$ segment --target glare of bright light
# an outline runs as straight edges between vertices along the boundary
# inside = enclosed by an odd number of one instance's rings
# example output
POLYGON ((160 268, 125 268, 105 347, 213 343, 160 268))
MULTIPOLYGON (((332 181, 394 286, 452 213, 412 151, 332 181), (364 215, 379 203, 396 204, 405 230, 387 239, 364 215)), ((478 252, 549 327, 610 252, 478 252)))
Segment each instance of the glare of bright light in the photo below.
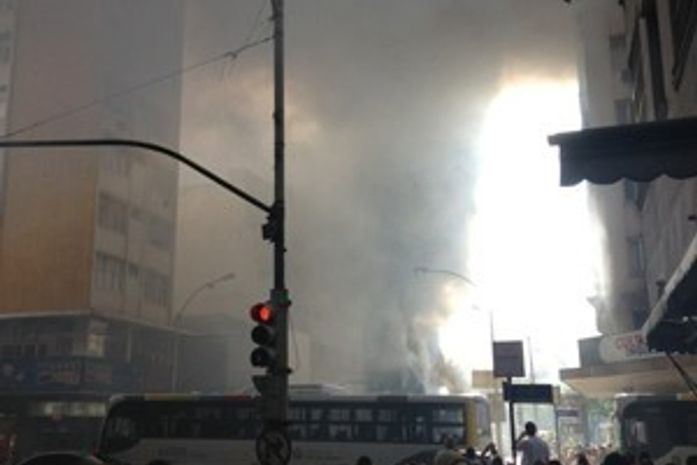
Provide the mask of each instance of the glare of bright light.
MULTIPOLYGON (((468 245, 467 265, 469 276, 476 284, 476 300, 479 307, 493 311, 496 339, 532 339, 534 347, 547 349, 535 354, 535 370, 555 378, 559 366, 577 364, 577 339, 595 333, 593 310, 585 299, 593 293, 592 238, 584 188, 560 188, 557 152, 547 144, 547 136, 554 133, 578 129, 580 125, 577 82, 573 81, 523 80, 506 84, 491 102, 486 113, 477 151, 480 165, 475 192, 476 213, 464 239, 468 245)), ((488 329, 480 323, 473 328, 471 305, 448 296, 444 290, 444 300, 451 309, 450 316, 439 332, 440 344, 445 356, 464 368, 491 368, 490 352, 485 350, 488 329), (486 335, 477 339, 478 347, 473 347, 469 334, 486 335)))

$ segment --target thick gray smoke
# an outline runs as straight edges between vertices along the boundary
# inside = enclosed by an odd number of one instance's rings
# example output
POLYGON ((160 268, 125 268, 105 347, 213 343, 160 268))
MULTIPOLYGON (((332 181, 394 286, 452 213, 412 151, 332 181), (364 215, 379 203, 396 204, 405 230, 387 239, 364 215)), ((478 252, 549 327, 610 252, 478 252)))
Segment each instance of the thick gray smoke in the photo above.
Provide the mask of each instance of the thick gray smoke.
MULTIPOLYGON (((518 73, 548 77, 573 73, 575 53, 571 13, 561 0, 292 0, 287 2, 288 185, 289 207, 288 282, 292 294, 295 330, 310 337, 304 363, 311 381, 368 385, 372 389, 413 391, 447 385, 454 390, 462 389, 462 375, 441 356, 435 330, 445 317, 436 295, 443 280, 414 274, 414 267, 429 266, 466 272, 466 225, 473 211, 472 195, 477 169, 473 148, 487 103, 507 77, 518 73)), ((271 197, 271 49, 267 46, 246 53, 234 63, 217 65, 186 77, 181 148, 258 196, 271 197)), ((192 288, 218 274, 235 271, 235 281, 198 299, 193 311, 233 311, 244 322, 247 305, 264 296, 270 286, 270 254, 257 233, 264 216, 211 188, 196 186, 201 180, 184 173, 180 208, 178 300, 183 300, 192 288)), ((192 0, 188 2, 185 62, 193 62, 238 46, 248 37, 262 37, 268 30, 268 6, 257 29, 252 28, 261 1, 192 0)), ((502 185, 500 195, 515 196, 502 185)))

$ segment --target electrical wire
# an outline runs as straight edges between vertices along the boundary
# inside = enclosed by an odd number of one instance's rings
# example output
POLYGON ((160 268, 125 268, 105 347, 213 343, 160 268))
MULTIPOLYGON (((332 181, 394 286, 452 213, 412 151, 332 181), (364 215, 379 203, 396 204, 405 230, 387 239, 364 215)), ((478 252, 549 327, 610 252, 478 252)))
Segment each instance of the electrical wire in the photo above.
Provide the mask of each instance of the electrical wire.
MULTIPOLYGON (((261 19, 264 12, 267 6, 267 0, 260 0, 260 4, 252 22, 252 25, 247 33, 243 42, 244 46, 248 45, 253 41, 255 34, 261 23, 261 19)), ((231 61, 233 62, 228 63, 229 67, 228 69, 223 68, 223 76, 225 77, 231 73, 234 69, 236 61, 231 61)), ((267 25, 271 23, 270 21, 267 21, 267 25)))
POLYGON ((296 334, 292 320, 291 312, 287 310, 287 316, 289 324, 289 330, 291 337, 291 341, 293 349, 295 356, 296 365, 293 371, 299 371, 302 365, 301 360, 299 349, 296 338, 296 334))
POLYGON ((43 118, 19 128, 8 132, 1 136, 0 139, 6 139, 54 122, 81 112, 105 102, 128 95, 142 89, 162 82, 176 78, 195 70, 223 60, 236 60, 243 52, 271 41, 274 36, 265 36, 263 38, 247 43, 236 49, 227 51, 204 60, 179 69, 153 78, 140 83, 114 92, 64 111, 56 113, 50 116, 43 118))
MULTIPOLYGON (((262 16, 268 4, 267 0, 260 0, 260 6, 257 12, 253 21, 253 24, 248 33, 244 41, 244 44, 247 44, 251 42, 256 31, 260 24, 262 16)), ((267 24, 271 24, 271 20, 267 20, 267 24)))
POLYGON ((685 370, 678 361, 674 358, 672 354, 666 351, 665 355, 671 362, 682 378, 685 383, 688 387, 695 398, 697 399, 697 384, 685 370))

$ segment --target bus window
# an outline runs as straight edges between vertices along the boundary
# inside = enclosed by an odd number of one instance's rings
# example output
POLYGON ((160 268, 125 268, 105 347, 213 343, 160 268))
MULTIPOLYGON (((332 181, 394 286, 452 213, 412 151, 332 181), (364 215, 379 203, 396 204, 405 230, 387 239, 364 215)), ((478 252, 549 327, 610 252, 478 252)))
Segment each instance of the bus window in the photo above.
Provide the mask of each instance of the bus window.
POLYGON ((635 446, 644 446, 648 444, 648 439, 646 423, 643 420, 632 419, 627 422, 629 423, 628 428, 629 433, 630 443, 635 446))
POLYGON ((491 435, 491 423, 490 410, 488 405, 483 399, 479 399, 475 401, 476 411, 478 435, 482 438, 490 439, 491 435))
POLYGON ((253 408, 246 406, 235 404, 226 405, 226 435, 236 440, 251 439, 255 438, 259 429, 258 422, 255 417, 253 408))
POLYGON ((308 434, 307 425, 302 423, 298 424, 291 424, 288 429, 291 439, 296 440, 303 440, 308 438, 308 434))
POLYGON ((409 427, 409 441, 416 443, 430 443, 429 422, 430 417, 428 409, 422 409, 420 410, 409 412, 409 417, 408 421, 409 427))
POLYGON ((330 408, 328 411, 328 418, 330 423, 329 428, 329 432, 330 440, 335 441, 346 441, 351 440, 351 426, 350 422, 351 416, 351 411, 347 408, 330 408))
POLYGON ((354 440, 362 442, 372 442, 376 441, 376 429, 373 420, 373 411, 369 408, 356 408, 354 411, 354 417, 353 434, 354 440))
POLYGON ((328 440, 328 430, 325 415, 325 409, 321 407, 313 406, 308 409, 309 417, 309 426, 308 431, 309 439, 321 441, 324 440, 328 440))
POLYGON ((382 423, 391 423, 399 421, 399 413, 397 409, 393 408, 381 408, 377 410, 377 422, 382 423))
POLYGON ((432 411, 432 420, 436 423, 455 423, 459 424, 463 423, 463 411, 462 407, 458 406, 444 406, 442 407, 434 407, 432 411))
POLYGON ((464 441, 465 436, 464 411, 463 407, 459 405, 450 405, 446 406, 434 406, 431 411, 432 417, 431 441, 435 443, 442 443, 447 436, 453 437, 456 441, 460 442, 464 441))
POLYGON ((292 421, 305 421, 306 419, 306 412, 304 408, 302 407, 291 407, 289 410, 289 419, 292 421))
POLYGON ((451 437, 457 442, 462 442, 465 436, 463 426, 458 427, 454 426, 450 426, 434 425, 432 428, 432 436, 431 438, 433 443, 443 443, 446 437, 451 437))
POLYGON ((306 409, 303 407, 295 406, 289 408, 289 421, 290 419, 289 434, 292 440, 302 440, 307 439, 308 435, 306 416, 306 409))
POLYGON ((201 406, 193 408, 193 414, 191 420, 191 433, 193 438, 204 438, 219 439, 226 436, 227 425, 223 418, 223 414, 221 406, 201 406))
POLYGON ((377 442, 394 442, 399 443, 405 441, 403 427, 401 422, 401 418, 396 406, 391 408, 382 408, 377 410, 377 419, 378 423, 377 428, 377 442))
POLYGON ((372 409, 368 408, 358 408, 354 410, 355 422, 373 422, 373 413, 372 409))
POLYGON ((128 449, 134 446, 139 440, 137 421, 135 417, 130 415, 115 415, 110 417, 104 428, 104 432, 102 448, 102 452, 107 453, 113 453, 128 449))
POLYGON ((687 425, 687 444, 697 444, 697 414, 688 414, 687 425))

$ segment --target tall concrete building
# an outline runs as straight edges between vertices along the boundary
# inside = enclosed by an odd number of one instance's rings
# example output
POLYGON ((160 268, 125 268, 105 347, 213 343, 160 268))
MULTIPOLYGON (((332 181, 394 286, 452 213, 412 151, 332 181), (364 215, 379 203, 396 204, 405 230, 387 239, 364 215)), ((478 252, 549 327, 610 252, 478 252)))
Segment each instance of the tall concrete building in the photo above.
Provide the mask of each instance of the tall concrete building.
MULTIPOLYGON (((697 183, 696 179, 678 180, 662 177, 647 184, 624 180, 609 186, 590 186, 591 206, 599 221, 603 241, 599 293, 591 299, 596 306, 601 337, 579 341, 581 368, 561 371, 562 379, 581 392, 591 397, 607 397, 621 393, 673 394, 688 391, 679 374, 662 354, 649 351, 646 338, 648 327, 678 278, 692 266, 691 249, 696 237, 697 183)), ((581 35, 582 77, 582 102, 585 126, 602 126, 665 120, 697 114, 697 45, 694 37, 697 24, 697 3, 687 0, 628 0, 613 2, 602 0, 585 0, 574 3, 581 35)), ((697 360, 691 355, 680 358, 687 372, 697 374, 697 360)))
MULTIPOLYGON (((116 391, 163 390, 171 386, 172 332, 167 329, 171 320, 178 179, 178 165, 155 154, 123 148, 77 148, 11 150, 0 155, 0 394, 0 409, 21 441, 25 450, 40 450, 30 432, 40 430, 23 420, 30 411, 34 417, 71 416, 71 412, 89 412, 98 417, 105 397, 116 391), (90 393, 94 398, 78 397, 90 393), (77 400, 85 404, 76 409, 77 400)), ((137 138, 176 148, 179 142, 181 84, 174 78, 130 92, 124 91, 181 67, 183 20, 181 0, 114 1, 106 0, 1 0, 0 5, 0 132, 16 138, 137 138)), ((85 438, 62 438, 65 444, 85 438)))

